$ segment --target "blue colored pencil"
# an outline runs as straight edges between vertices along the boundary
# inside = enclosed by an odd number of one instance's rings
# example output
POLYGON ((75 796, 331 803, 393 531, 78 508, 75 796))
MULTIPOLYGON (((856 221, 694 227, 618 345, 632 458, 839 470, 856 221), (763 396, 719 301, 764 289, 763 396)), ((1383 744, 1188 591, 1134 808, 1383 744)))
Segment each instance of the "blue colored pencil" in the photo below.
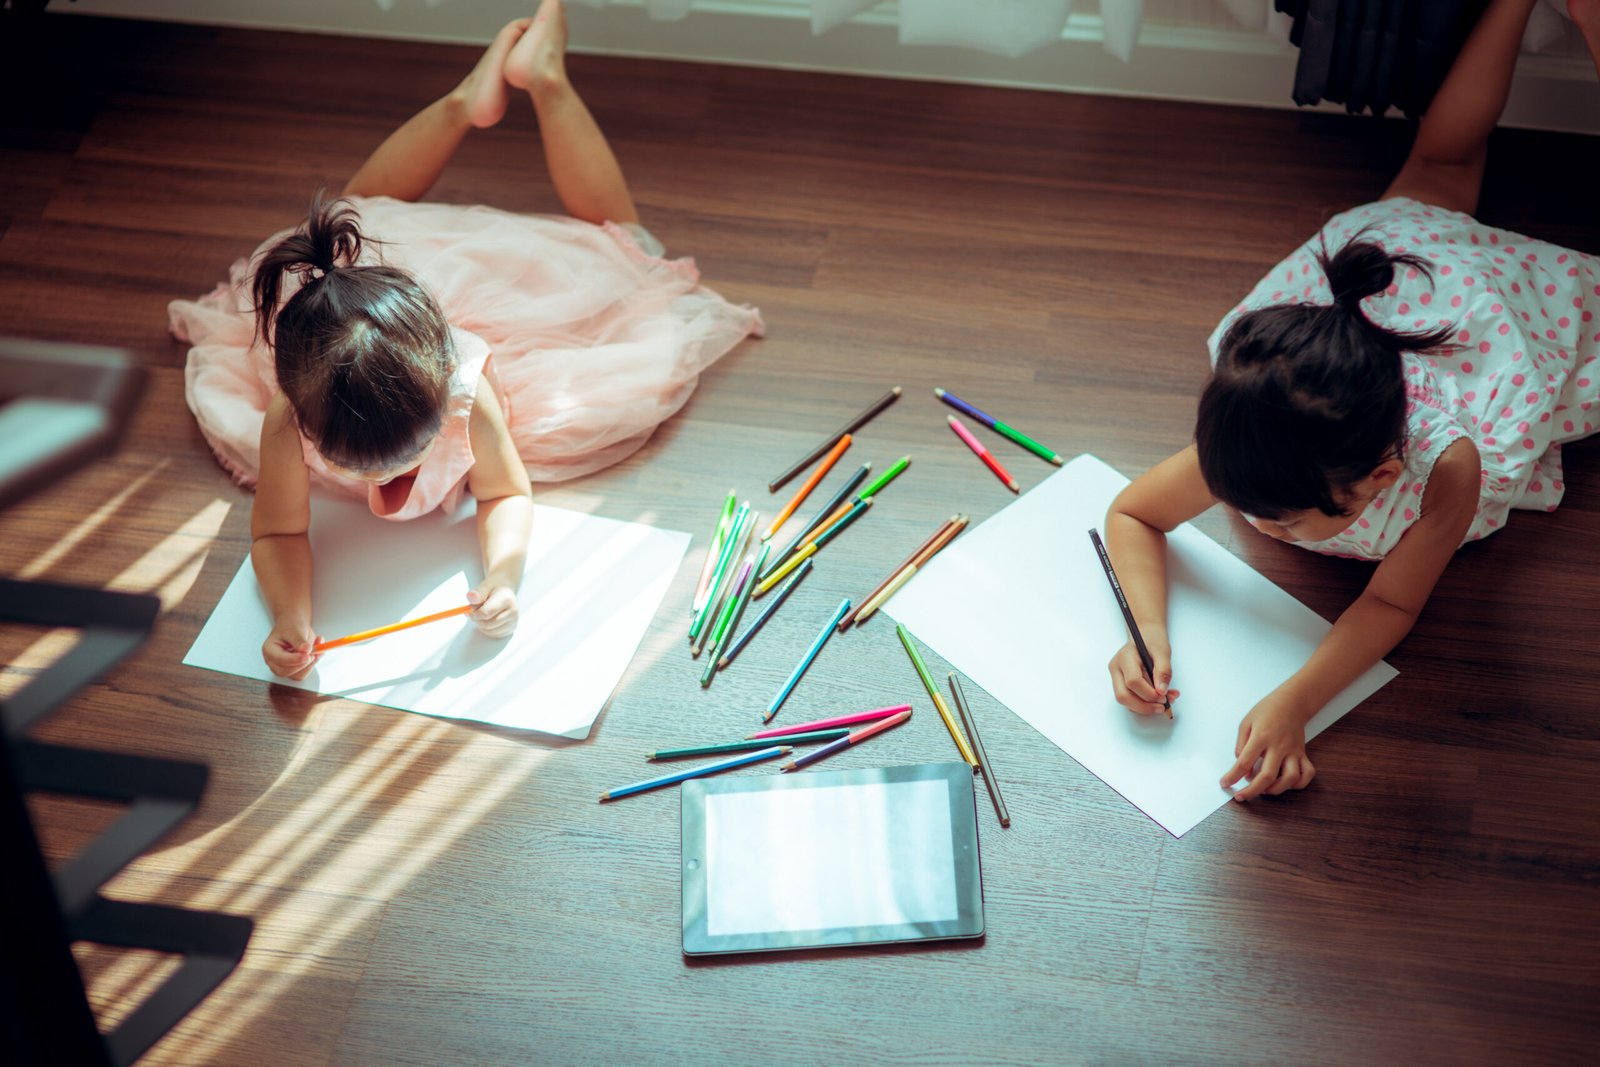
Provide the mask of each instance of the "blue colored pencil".
POLYGON ((872 464, 868 462, 862 465, 834 495, 807 523, 784 549, 773 556, 766 570, 757 574, 758 581, 763 580, 779 567, 796 549, 804 538, 815 529, 842 504, 848 499, 850 495, 864 480, 870 472, 872 464))
POLYGON ((690 779, 733 769, 787 754, 792 750, 790 746, 777 745, 752 753, 738 756, 719 762, 615 788, 601 794, 599 800, 603 802, 677 783, 690 779))
POLYGON ((739 653, 746 644, 750 641, 803 578, 813 570, 813 561, 807 558, 778 590, 775 596, 763 611, 718 659, 718 670, 724 669, 739 653))
POLYGON ((804 657, 797 666, 778 694, 771 703, 763 718, 763 723, 770 723, 799 680, 833 632, 839 620, 851 608, 851 599, 845 598, 841 603, 835 614, 823 628, 804 657))

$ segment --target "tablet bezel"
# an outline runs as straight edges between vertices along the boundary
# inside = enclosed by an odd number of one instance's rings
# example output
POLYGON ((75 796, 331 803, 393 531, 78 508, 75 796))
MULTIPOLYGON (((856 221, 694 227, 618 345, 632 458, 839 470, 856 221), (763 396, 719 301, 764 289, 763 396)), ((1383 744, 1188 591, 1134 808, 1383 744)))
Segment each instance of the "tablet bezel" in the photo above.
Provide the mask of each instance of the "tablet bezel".
POLYGON ((983 937, 984 931, 982 880, 972 768, 966 763, 949 762, 839 771, 690 780, 681 789, 682 952, 687 956, 696 956, 983 937), (714 936, 707 933, 707 869, 705 863, 705 812, 707 795, 778 790, 891 784, 942 779, 947 785, 958 916, 950 921, 771 931, 714 936))

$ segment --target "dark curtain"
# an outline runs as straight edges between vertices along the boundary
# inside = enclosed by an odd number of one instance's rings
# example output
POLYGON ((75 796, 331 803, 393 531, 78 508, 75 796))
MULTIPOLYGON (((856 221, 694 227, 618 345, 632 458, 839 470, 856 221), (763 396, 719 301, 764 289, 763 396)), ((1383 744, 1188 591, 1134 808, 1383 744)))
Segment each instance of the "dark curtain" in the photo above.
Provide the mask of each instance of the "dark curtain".
POLYGON ((1392 105, 1411 117, 1424 113, 1474 23, 1486 4, 1486 0, 1275 0, 1275 9, 1292 17, 1291 42, 1301 50, 1292 96, 1297 105, 1312 105, 1324 99, 1343 104, 1352 114, 1368 110, 1379 116, 1392 105))

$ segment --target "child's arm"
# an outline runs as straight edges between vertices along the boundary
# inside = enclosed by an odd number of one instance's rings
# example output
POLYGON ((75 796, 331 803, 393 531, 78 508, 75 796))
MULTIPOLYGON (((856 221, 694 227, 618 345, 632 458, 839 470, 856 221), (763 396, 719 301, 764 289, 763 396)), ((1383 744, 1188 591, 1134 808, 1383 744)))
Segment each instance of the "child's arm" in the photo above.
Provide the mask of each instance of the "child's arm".
POLYGON ((316 638, 311 621, 311 583, 312 565, 309 541, 309 478, 301 450, 300 437, 285 397, 277 393, 267 406, 261 437, 261 469, 251 516, 251 561, 274 625, 263 647, 263 658, 274 674, 298 680, 308 673, 318 656, 311 650, 316 638))
POLYGON ((1396 646, 1412 628, 1443 570, 1468 531, 1476 511, 1480 479, 1479 456, 1470 441, 1457 440, 1437 460, 1422 499, 1421 515, 1377 568, 1363 593, 1340 617, 1304 666, 1254 707, 1242 720, 1236 745, 1237 760, 1220 781, 1225 789, 1249 774, 1259 759, 1260 769, 1234 798, 1243 802, 1264 793, 1276 794, 1308 785, 1316 772, 1305 752, 1305 724, 1335 696, 1396 646))
POLYGON ((1167 690, 1171 680, 1171 649, 1167 629, 1166 533, 1211 507, 1215 502, 1201 475, 1196 450, 1192 445, 1141 475, 1117 496, 1107 514, 1105 540, 1120 582, 1154 663, 1154 685, 1146 679, 1140 659, 1131 638, 1108 664, 1117 702, 1139 714, 1164 714, 1163 698, 1177 697, 1177 690, 1167 690))
POLYGON ((531 488, 526 470, 512 442, 500 402, 487 377, 482 378, 468 425, 475 464, 468 476, 468 487, 478 502, 477 522, 485 575, 483 582, 467 596, 478 605, 472 616, 482 632, 491 637, 507 637, 515 628, 518 617, 516 594, 523 575, 532 520, 531 488))

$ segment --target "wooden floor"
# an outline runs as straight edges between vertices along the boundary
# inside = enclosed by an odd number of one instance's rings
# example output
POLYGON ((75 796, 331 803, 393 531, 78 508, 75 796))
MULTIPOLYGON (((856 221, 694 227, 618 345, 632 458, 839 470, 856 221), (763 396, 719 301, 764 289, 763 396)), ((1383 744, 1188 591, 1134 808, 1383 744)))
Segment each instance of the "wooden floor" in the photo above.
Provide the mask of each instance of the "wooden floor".
MULTIPOLYGON (((678 801, 671 790, 601 807, 599 791, 644 776, 643 751, 726 732, 767 701, 809 636, 819 606, 860 591, 953 509, 986 519, 1011 499, 946 429, 932 386, 970 395, 1069 455, 1091 451, 1131 476, 1187 442, 1211 324, 1331 211, 1377 196, 1405 148, 1404 127, 1342 117, 577 56, 573 75, 614 142, 648 225, 730 299, 760 305, 771 330, 707 372, 689 406, 625 464, 575 483, 537 489, 541 501, 692 532, 698 539, 619 691, 586 743, 513 736, 184 668, 179 661, 247 552, 249 499, 213 463, 183 403, 184 346, 166 334, 165 301, 206 292, 263 235, 293 222, 318 183, 342 181, 389 128, 453 83, 475 55, 469 48, 51 17, 31 29, 5 25, 0 147, 0 333, 125 346, 151 371, 147 398, 121 453, 0 516, 0 572, 160 593, 166 610, 148 646, 46 725, 47 738, 206 761, 214 771, 202 812, 110 886, 115 895, 253 915, 258 930, 241 969, 146 1057, 150 1064, 910 1063, 1587 1063, 1600 1027, 1600 696, 1589 676, 1600 631, 1600 445, 1568 448, 1567 502, 1460 553, 1417 629, 1390 658, 1401 675, 1313 745, 1319 780, 1305 793, 1220 812, 1176 841, 982 692, 972 694, 1016 822, 1002 832, 979 801, 989 934, 983 944, 688 963, 679 955, 678 801), (764 640, 703 693, 681 632, 705 530, 730 484, 774 507, 763 484, 822 434, 894 383, 907 396, 860 436, 862 458, 917 457, 909 474, 834 551, 764 640)), ((1591 252, 1600 251, 1596 140, 1510 132, 1497 135, 1483 218, 1591 252)), ((500 129, 471 136, 433 197, 553 211, 530 114, 519 108, 500 129)), ((892 631, 878 623, 838 641, 797 693, 794 712, 869 705, 913 691, 892 631)), ((1198 525, 1327 618, 1349 603, 1368 569, 1277 545, 1217 511, 1198 525)), ((101 1020, 115 1019, 164 973, 164 961, 84 948, 79 954, 101 1020)), ((834 761, 839 768, 951 758, 949 740, 931 715, 834 761)), ((42 800, 33 805, 52 856, 67 854, 114 814, 93 805, 42 800)), ((0 633, 1 692, 14 691, 66 638, 11 628, 0 633)), ((1053 470, 1017 452, 1010 465, 1027 490, 1053 470)))

